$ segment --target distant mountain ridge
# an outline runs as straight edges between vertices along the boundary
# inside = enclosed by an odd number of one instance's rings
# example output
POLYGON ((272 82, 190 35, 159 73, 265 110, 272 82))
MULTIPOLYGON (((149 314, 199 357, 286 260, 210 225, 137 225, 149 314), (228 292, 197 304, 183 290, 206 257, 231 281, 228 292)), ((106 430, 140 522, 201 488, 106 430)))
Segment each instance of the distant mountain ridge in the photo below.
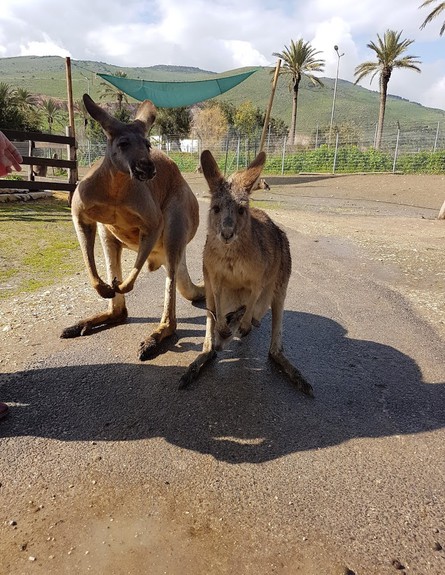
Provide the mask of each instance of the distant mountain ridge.
MULTIPOLYGON (((99 97, 102 79, 95 74, 101 73, 114 74, 119 71, 127 73, 128 78, 163 81, 200 80, 216 73, 189 66, 173 66, 161 64, 149 67, 122 67, 95 61, 81 61, 70 59, 74 100, 80 99, 83 93, 89 92, 94 99, 99 97)), ((65 58, 54 56, 25 56, 21 57, 0 58, 0 82, 26 89, 32 93, 67 99, 65 58)), ((378 117, 379 99, 378 92, 361 87, 345 80, 338 79, 334 124, 352 123, 368 134, 372 134, 378 117)), ((297 132, 309 134, 329 126, 333 100, 334 78, 322 78, 323 87, 315 87, 303 80, 300 87, 297 123, 297 132)), ((445 111, 426 107, 396 95, 389 95, 385 119, 385 131, 395 131, 399 125, 403 131, 414 132, 432 127, 445 120, 445 111)), ((217 98, 237 105, 249 99, 255 106, 265 110, 269 101, 273 68, 263 67, 232 90, 217 98)), ((281 77, 278 83, 271 116, 280 118, 290 125, 292 99, 286 77, 281 77)), ((240 73, 253 67, 237 69, 240 73)))

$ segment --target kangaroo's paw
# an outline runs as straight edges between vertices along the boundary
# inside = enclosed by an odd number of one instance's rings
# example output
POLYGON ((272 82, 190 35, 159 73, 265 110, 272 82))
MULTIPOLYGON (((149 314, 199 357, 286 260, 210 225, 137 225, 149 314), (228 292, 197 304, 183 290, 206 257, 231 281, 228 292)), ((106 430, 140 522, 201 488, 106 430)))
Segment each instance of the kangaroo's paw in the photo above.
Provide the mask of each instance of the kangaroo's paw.
POLYGON ((246 337, 250 332, 252 328, 252 324, 251 323, 247 325, 244 325, 242 323, 238 329, 238 332, 241 337, 246 337))
POLYGON ((99 283, 95 288, 99 295, 104 298, 106 299, 110 299, 114 297, 115 295, 115 289, 107 284, 103 283, 99 283))
POLYGON ((131 282, 125 281, 120 283, 118 279, 114 278, 112 285, 115 292, 121 294, 125 294, 133 290, 134 285, 134 281, 129 281, 131 282))

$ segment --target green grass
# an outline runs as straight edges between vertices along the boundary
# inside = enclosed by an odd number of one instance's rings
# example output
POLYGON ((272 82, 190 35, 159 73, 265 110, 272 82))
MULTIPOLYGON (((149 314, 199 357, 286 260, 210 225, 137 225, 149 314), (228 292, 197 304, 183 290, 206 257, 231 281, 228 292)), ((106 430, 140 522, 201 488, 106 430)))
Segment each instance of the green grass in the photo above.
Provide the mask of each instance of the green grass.
POLYGON ((0 299, 9 298, 23 292, 30 292, 57 283, 59 279, 73 274, 84 266, 77 239, 72 223, 70 211, 65 198, 60 199, 55 197, 53 198, 22 203, 18 202, 0 204, 0 299))

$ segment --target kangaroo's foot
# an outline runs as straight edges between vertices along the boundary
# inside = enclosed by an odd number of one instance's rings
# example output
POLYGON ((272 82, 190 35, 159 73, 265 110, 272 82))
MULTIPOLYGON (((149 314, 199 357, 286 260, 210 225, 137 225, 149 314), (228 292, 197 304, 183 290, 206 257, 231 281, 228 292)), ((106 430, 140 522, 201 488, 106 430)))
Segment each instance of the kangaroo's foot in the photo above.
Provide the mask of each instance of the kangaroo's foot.
POLYGON ((297 368, 291 364, 282 351, 277 351, 269 350, 269 357, 280 367, 281 367, 290 380, 297 388, 299 390, 306 395, 313 397, 313 389, 310 383, 308 382, 297 368))
POLYGON ((80 321, 77 323, 64 329, 59 337, 63 338, 73 338, 88 335, 94 331, 94 328, 101 326, 111 326, 125 322, 128 316, 127 308, 123 308, 119 313, 113 313, 107 312, 93 316, 80 321))
POLYGON ((143 341, 140 343, 139 350, 139 359, 142 361, 152 359, 161 354, 166 352, 178 339, 174 328, 165 325, 161 326, 143 341))
POLYGON ((186 372, 184 373, 180 379, 179 385, 179 389, 183 389, 188 386, 197 379, 200 372, 201 368, 217 356, 215 349, 210 351, 201 353, 192 364, 191 363, 186 372))

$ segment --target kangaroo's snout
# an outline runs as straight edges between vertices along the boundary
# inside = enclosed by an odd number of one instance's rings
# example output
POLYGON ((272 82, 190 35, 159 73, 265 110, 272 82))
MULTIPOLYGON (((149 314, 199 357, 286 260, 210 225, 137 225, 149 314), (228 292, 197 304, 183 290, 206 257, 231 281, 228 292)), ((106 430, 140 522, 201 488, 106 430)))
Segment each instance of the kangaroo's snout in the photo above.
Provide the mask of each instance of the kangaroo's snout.
POLYGON ((132 163, 131 168, 131 176, 141 181, 145 181, 153 179, 156 175, 156 168, 153 162, 147 159, 143 159, 132 163))
POLYGON ((224 243, 230 243, 235 237, 235 235, 233 229, 223 229, 221 232, 221 239, 223 242, 224 243))
POLYGON ((221 240, 225 243, 229 243, 234 240, 236 236, 235 231, 235 222, 231 216, 226 216, 222 221, 220 230, 221 240))

